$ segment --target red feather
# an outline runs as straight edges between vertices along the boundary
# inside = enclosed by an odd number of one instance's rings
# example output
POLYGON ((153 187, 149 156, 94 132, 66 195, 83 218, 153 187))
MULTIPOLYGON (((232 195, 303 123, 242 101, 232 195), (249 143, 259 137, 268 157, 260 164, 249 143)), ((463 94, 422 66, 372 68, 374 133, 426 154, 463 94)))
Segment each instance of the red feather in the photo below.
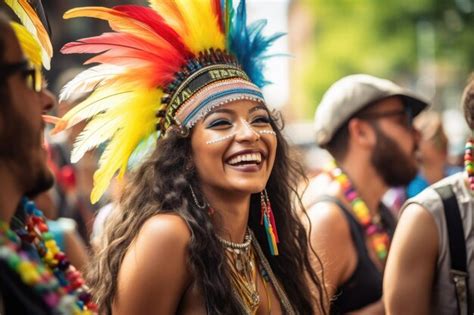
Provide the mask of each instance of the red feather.
POLYGON ((224 25, 223 14, 221 4, 221 0, 212 0, 213 9, 218 19, 218 24, 220 29, 222 33, 225 33, 224 25))
POLYGON ((131 18, 141 22, 149 26, 161 37, 168 42, 178 50, 186 56, 191 56, 191 53, 184 44, 179 34, 166 23, 162 16, 160 16, 157 12, 150 8, 134 5, 123 5, 119 6, 115 6, 114 9, 122 13, 126 14, 131 18))
POLYGON ((166 41, 157 40, 153 42, 144 40, 129 34, 108 32, 98 36, 81 39, 75 42, 66 44, 61 50, 61 52, 67 54, 72 53, 71 48, 79 45, 83 46, 83 51, 80 53, 96 53, 111 49, 117 49, 121 50, 125 49, 136 50, 140 50, 159 55, 159 56, 163 55, 163 51, 167 51, 167 55, 169 54, 172 58, 182 62, 185 60, 180 51, 178 51, 166 41), (93 44, 90 52, 86 51, 84 44, 93 44), (104 50, 100 51, 97 46, 101 45, 104 46, 104 50))

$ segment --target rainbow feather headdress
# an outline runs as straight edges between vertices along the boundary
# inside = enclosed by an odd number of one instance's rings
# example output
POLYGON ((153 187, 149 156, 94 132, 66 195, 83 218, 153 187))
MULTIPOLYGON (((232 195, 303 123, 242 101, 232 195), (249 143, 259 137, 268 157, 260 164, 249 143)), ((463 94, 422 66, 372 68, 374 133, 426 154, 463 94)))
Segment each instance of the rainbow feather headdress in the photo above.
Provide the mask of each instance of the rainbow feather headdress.
POLYGON ((50 68, 50 62, 53 54, 53 50, 50 37, 51 33, 47 17, 42 6, 41 0, 3 0, 14 12, 18 17, 23 25, 15 22, 10 22, 23 52, 33 66, 40 68, 42 64, 48 71, 50 68))
POLYGON ((90 17, 106 20, 114 31, 66 44, 62 49, 62 53, 91 53, 97 55, 88 60, 85 64, 97 64, 79 74, 62 89, 60 99, 67 99, 75 93, 91 93, 89 97, 68 112, 56 124, 54 133, 71 127, 87 119, 88 124, 76 140, 71 158, 73 163, 78 161, 85 152, 107 142, 99 163, 99 168, 94 175, 94 187, 90 198, 93 203, 98 201, 115 175, 123 176, 130 164, 152 150, 158 138, 162 137, 172 128, 186 130, 192 127, 204 114, 217 106, 233 100, 250 99, 259 102, 265 102, 260 88, 267 83, 262 75, 264 54, 267 49, 281 34, 265 37, 261 32, 267 21, 261 20, 247 26, 245 0, 241 0, 235 11, 231 0, 149 0, 150 6, 122 5, 111 8, 99 7, 75 8, 65 13, 65 18, 90 17))

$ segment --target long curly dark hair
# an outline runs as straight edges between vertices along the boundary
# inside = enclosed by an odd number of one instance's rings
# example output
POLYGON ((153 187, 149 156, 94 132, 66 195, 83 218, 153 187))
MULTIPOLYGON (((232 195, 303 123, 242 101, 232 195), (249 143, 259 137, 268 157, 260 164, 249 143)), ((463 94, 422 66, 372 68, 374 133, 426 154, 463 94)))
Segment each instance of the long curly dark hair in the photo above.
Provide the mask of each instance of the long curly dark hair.
MULTIPOLYGON (((159 213, 177 213, 187 222, 192 235, 189 247, 189 264, 195 280, 203 293, 208 314, 239 314, 239 303, 232 293, 231 283, 227 275, 224 250, 216 236, 214 227, 207 212, 200 209, 194 204, 189 188, 191 184, 197 194, 201 194, 195 171, 184 167, 189 161, 191 154, 190 137, 183 137, 172 131, 164 138, 158 141, 157 150, 130 177, 118 209, 110 218, 97 253, 87 270, 87 279, 102 312, 110 314, 112 304, 117 292, 117 279, 121 264, 128 248, 147 219, 159 213)), ((310 265, 308 254, 308 241, 306 232, 298 217, 296 208, 292 203, 293 196, 301 203, 297 188, 304 174, 301 166, 290 159, 288 145, 274 119, 271 123, 276 133, 278 143, 274 165, 266 187, 272 206, 280 238, 279 249, 280 255, 272 256, 269 251, 264 229, 260 224, 260 197, 258 193, 251 196, 248 226, 252 229, 273 271, 283 287, 291 303, 298 314, 326 314, 327 296, 322 282, 310 265), (308 278, 317 292, 311 293, 308 283, 308 278)))

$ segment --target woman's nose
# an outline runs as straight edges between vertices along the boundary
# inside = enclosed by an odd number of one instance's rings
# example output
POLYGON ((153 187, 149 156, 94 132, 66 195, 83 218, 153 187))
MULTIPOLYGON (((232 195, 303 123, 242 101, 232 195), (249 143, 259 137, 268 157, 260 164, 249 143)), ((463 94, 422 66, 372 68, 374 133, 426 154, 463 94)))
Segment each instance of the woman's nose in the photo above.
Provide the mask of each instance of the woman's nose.
POLYGON ((236 136, 236 140, 239 141, 259 141, 260 137, 260 135, 246 120, 242 119, 241 119, 239 125, 238 123, 238 128, 236 136))

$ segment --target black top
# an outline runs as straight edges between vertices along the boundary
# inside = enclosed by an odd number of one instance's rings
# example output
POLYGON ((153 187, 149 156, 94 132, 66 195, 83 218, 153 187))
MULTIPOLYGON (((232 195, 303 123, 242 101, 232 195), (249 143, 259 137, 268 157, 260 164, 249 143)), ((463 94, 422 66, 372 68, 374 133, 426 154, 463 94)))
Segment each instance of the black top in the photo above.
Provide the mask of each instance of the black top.
POLYGON ((39 295, 30 287, 23 283, 18 274, 8 266, 6 262, 0 259, 0 314, 5 315, 13 315, 26 314, 43 315, 52 314, 49 307, 44 303, 40 295, 39 295))
MULTIPOLYGON (((346 282, 337 288, 335 297, 331 307, 330 314, 343 314, 349 312, 358 310, 381 299, 382 295, 383 275, 370 258, 366 246, 364 229, 340 200, 332 196, 325 195, 318 198, 318 202, 329 202, 337 204, 342 211, 349 224, 351 235, 357 254, 357 264, 353 273, 346 282)), ((388 209, 382 205, 380 211, 382 223, 391 238, 395 228, 396 223, 395 219, 388 209)))
MULTIPOLYGON (((11 315, 28 314, 41 315, 52 314, 51 308, 47 306, 40 295, 31 287, 25 284, 21 279, 17 272, 10 268, 5 260, 0 257, 0 315, 11 315)), ((12 218, 11 227, 13 230, 24 229, 24 224, 26 215, 23 209, 19 207, 16 212, 14 217, 12 218)), ((35 248, 31 245, 22 242, 21 249, 23 250, 33 259, 40 262, 40 258, 35 248)))

